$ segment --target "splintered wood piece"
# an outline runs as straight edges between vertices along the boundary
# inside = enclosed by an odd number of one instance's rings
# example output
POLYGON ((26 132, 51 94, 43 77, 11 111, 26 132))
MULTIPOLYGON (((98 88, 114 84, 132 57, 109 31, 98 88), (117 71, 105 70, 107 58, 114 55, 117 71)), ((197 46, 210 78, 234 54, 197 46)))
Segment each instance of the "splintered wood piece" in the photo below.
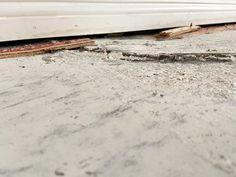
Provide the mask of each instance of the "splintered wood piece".
POLYGON ((17 57, 26 56, 36 55, 40 54, 49 53, 55 52, 61 50, 65 50, 79 48, 85 46, 91 45, 95 45, 95 42, 92 40, 88 38, 83 38, 85 39, 76 39, 68 40, 70 39, 65 39, 61 41, 51 42, 40 44, 36 44, 26 45, 19 47, 10 48, 0 49, 0 59, 5 58, 17 57))
MULTIPOLYGON (((174 36, 173 35, 171 32, 175 31, 180 29, 182 28, 173 29, 169 30, 165 31, 162 32, 156 35, 155 36, 157 40, 162 40, 179 39, 193 36, 197 35, 208 34, 220 32, 232 30, 236 30, 236 24, 234 23, 228 24, 220 24, 208 26, 201 26, 201 28, 194 31, 192 31, 180 34, 180 33, 176 36, 174 36), (169 36, 169 34, 171 35, 173 36, 171 36, 169 36), (168 32, 169 31, 170 31, 170 33, 168 32)), ((188 26, 187 28, 189 28, 188 26)))
POLYGON ((176 28, 160 32, 160 33, 154 36, 158 39, 164 40, 165 39, 175 39, 179 37, 184 34, 194 32, 199 30, 202 28, 199 26, 188 26, 184 27, 176 28))

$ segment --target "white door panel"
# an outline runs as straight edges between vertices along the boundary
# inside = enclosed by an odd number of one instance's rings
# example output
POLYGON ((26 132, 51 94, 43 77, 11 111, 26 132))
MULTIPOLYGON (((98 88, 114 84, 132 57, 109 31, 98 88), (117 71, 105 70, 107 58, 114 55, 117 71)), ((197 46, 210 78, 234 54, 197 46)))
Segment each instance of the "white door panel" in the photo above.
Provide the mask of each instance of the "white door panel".
POLYGON ((190 23, 197 24, 236 22, 236 0, 0 0, 0 41, 4 41, 24 39, 39 38, 63 36, 80 35, 94 34, 109 33, 131 31, 146 30, 178 26, 189 25, 190 23))

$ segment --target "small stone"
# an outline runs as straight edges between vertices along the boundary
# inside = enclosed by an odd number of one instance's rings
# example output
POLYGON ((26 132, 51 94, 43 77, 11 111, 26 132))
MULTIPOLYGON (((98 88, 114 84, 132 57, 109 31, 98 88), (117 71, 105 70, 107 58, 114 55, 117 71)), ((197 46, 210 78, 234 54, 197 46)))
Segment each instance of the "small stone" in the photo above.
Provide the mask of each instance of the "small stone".
POLYGON ((61 169, 56 169, 55 171, 55 175, 58 176, 65 176, 65 173, 60 170, 61 169))
POLYGON ((222 159, 224 159, 224 156, 222 155, 220 155, 218 156, 222 159))
POLYGON ((157 94, 157 92, 153 92, 152 95, 152 96, 156 96, 157 94))

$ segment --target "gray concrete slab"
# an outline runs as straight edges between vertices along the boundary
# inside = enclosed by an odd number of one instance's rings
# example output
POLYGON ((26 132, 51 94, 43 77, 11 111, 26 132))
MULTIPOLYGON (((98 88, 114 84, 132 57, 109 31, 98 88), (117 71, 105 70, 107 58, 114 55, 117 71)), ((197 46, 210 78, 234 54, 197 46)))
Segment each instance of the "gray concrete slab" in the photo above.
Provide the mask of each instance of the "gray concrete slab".
POLYGON ((149 54, 158 55, 157 47, 161 48, 159 52, 179 53, 185 51, 189 53, 198 52, 206 52, 210 43, 215 47, 209 49, 227 53, 235 53, 234 31, 226 34, 215 34, 205 40, 199 38, 200 42, 192 43, 193 39, 187 39, 175 41, 159 42, 146 38, 98 40, 99 48, 105 48, 104 52, 88 51, 65 51, 52 54, 0 60, 0 177, 39 177, 58 176, 81 177, 148 177, 164 176, 168 177, 177 176, 187 177, 191 176, 236 177, 236 61, 188 62, 183 61, 179 62, 134 62, 123 58, 123 50, 140 54, 149 54), (119 44, 119 51, 112 51, 119 44), (182 50, 175 48, 173 42, 176 46, 181 46, 182 50), (197 50, 194 46, 205 46, 197 50), (149 45, 142 46, 148 41, 149 45), (154 46, 155 50, 148 50, 154 46), (165 43, 164 47, 159 43, 165 43), (192 47, 187 48, 191 43, 192 47))

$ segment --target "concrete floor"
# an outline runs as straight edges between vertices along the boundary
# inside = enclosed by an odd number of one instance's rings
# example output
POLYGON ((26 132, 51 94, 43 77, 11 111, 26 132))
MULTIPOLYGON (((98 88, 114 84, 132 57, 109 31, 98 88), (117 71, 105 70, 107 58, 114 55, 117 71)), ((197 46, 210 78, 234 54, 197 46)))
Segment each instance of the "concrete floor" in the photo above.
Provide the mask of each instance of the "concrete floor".
POLYGON ((0 60, 0 177, 47 177, 57 176, 80 177, 185 177, 197 177, 201 176, 216 177, 236 177, 236 64, 235 60, 236 46, 236 30, 227 32, 193 37, 188 39, 160 42, 156 41, 151 38, 139 36, 127 38, 97 39, 98 47, 88 47, 83 50, 64 51, 52 54, 0 60), (185 56, 174 62, 172 58, 158 57, 162 54, 188 53, 196 57, 185 56), (209 53, 208 57, 198 58, 200 53, 209 53), (214 54, 228 53, 223 58, 214 54))

